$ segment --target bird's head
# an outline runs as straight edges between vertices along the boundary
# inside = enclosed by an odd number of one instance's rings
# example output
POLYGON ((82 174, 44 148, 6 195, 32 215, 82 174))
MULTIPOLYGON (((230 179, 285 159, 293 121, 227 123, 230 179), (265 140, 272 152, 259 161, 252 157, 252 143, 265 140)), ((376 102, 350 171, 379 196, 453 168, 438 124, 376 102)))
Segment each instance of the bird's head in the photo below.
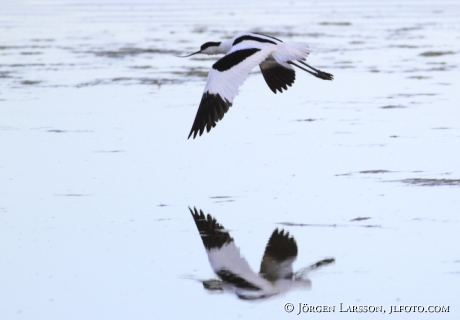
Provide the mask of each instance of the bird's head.
POLYGON ((222 53, 219 49, 221 42, 206 42, 201 46, 199 51, 196 52, 189 55, 183 56, 180 57, 188 57, 197 54, 201 53, 211 55, 215 54, 222 53))
POLYGON ((200 49, 200 53, 204 53, 210 55, 220 53, 219 48, 221 44, 221 42, 207 42, 203 44, 200 49))

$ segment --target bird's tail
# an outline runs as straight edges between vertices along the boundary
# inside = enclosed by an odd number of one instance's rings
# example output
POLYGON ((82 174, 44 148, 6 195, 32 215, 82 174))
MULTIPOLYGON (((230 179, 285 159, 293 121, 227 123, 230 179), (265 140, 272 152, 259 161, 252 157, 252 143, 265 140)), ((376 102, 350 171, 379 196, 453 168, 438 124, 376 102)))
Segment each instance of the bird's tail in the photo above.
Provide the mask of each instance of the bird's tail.
POLYGON ((288 63, 288 61, 295 61, 299 60, 301 61, 305 60, 308 56, 310 52, 309 48, 306 44, 296 43, 278 43, 279 48, 273 55, 274 59, 280 64, 281 64, 287 68, 291 69, 292 68, 288 63))

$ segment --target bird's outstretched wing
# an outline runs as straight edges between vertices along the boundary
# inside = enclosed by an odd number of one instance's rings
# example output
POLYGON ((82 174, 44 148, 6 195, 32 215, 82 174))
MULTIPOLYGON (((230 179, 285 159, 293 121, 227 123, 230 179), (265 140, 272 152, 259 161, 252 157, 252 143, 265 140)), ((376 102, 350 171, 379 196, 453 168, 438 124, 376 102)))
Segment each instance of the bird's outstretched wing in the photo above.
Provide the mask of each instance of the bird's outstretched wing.
POLYGON ((253 47, 248 48, 247 43, 241 42, 233 47, 227 54, 213 65, 209 73, 203 95, 193 124, 188 139, 193 135, 194 139, 199 133, 200 137, 206 128, 208 133, 224 115, 232 105, 234 97, 238 94, 238 89, 244 82, 247 78, 249 73, 253 68, 261 63, 269 56, 276 46, 271 44, 265 45, 259 48, 253 47))
POLYGON ((248 263, 241 255, 239 250, 235 245, 233 239, 225 229, 210 215, 205 216, 202 211, 198 212, 196 208, 193 210, 189 208, 192 214, 206 250, 210 264, 216 274, 221 280, 226 282, 243 291, 262 292, 266 292, 270 290, 271 286, 268 281, 260 277, 252 271, 248 263))
POLYGON ((216 250, 221 248, 225 245, 233 242, 233 239, 227 231, 210 215, 205 216, 202 210, 198 211, 195 207, 193 210, 189 208, 201 237, 202 241, 207 252, 212 250, 216 250))
POLYGON ((293 269, 292 264, 296 259, 298 251, 295 239, 283 230, 279 231, 277 228, 272 234, 267 244, 262 260, 260 270, 260 275, 269 281, 273 282, 279 279, 292 278, 293 274, 293 269))
POLYGON ((278 89, 282 93, 282 89, 287 90, 289 85, 291 87, 295 80, 295 70, 291 68, 287 68, 280 64, 276 62, 273 57, 270 57, 264 61, 260 64, 260 68, 263 76, 267 84, 272 91, 276 94, 278 89))

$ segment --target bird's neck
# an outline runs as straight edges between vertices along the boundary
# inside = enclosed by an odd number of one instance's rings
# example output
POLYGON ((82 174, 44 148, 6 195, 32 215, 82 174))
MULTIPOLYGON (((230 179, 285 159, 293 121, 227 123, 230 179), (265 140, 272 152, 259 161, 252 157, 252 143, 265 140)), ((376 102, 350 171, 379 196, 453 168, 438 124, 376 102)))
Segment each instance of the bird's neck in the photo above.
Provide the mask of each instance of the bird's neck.
POLYGON ((222 41, 218 48, 217 47, 216 53, 218 53, 225 54, 229 52, 232 47, 233 39, 229 39, 229 40, 222 41))

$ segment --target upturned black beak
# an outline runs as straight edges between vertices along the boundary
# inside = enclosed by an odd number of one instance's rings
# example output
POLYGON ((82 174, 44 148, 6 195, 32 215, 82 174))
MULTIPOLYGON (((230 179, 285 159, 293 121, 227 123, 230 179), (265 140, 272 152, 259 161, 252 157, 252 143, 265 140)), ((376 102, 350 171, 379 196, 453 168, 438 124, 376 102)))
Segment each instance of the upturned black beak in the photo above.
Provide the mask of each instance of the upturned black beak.
POLYGON ((189 57, 196 54, 201 53, 201 51, 199 51, 194 53, 193 53, 189 55, 183 56, 178 56, 176 57, 181 57, 181 58, 185 57, 189 57))

